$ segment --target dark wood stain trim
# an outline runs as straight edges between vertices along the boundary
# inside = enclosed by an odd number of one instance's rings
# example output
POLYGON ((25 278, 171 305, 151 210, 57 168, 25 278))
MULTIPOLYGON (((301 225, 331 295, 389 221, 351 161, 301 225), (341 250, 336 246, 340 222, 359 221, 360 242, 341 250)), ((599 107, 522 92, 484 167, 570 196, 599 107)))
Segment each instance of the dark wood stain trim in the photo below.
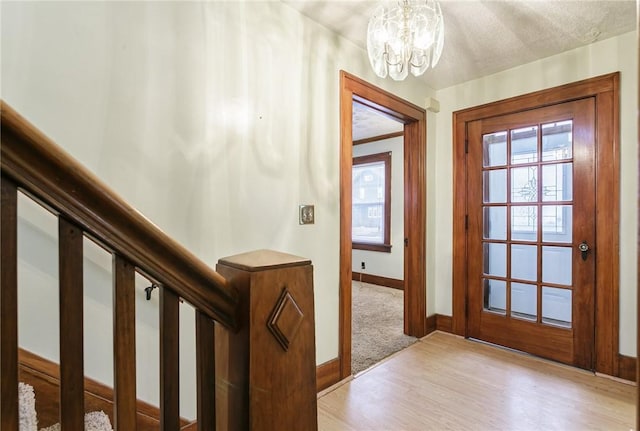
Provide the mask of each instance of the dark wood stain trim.
POLYGON ((196 325, 196 381, 197 403, 197 421, 200 425, 200 429, 207 430, 216 428, 216 407, 215 390, 216 384, 215 361, 215 330, 214 321, 202 313, 196 310, 195 315, 196 325))
POLYGON ((632 381, 636 381, 636 358, 623 355, 619 353, 618 358, 618 372, 617 377, 627 380, 632 381))
POLYGON ((353 242, 352 244, 352 248, 355 249, 369 251, 383 252, 390 253, 392 248, 392 244, 372 244, 353 242))
POLYGON ((405 243, 404 271, 405 289, 404 302, 405 310, 404 329, 406 334, 419 338, 425 336, 426 318, 426 271, 425 267, 426 245, 426 111, 422 110, 422 116, 417 120, 405 125, 404 151, 405 157, 404 171, 405 179, 405 219, 404 223, 405 243))
POLYGON ((161 286, 160 291, 160 411, 160 429, 179 429, 179 394, 180 390, 179 377, 179 361, 180 357, 179 334, 179 297, 167 287, 161 286))
POLYGON ((438 314, 436 316, 436 330, 449 333, 453 333, 452 322, 452 318, 453 317, 444 315, 438 314))
POLYGON ((383 140, 404 136, 404 131, 398 131, 400 132, 395 132, 381 135, 362 139, 353 141, 353 145, 360 145, 383 140))
MULTIPOLYGON (((619 179, 617 174, 619 162, 619 72, 605 75, 458 111, 453 113, 454 192, 453 249, 453 314, 452 329, 455 334, 466 335, 466 255, 467 251, 465 223, 466 205, 466 156, 465 151, 466 123, 475 120, 533 109, 589 97, 596 97, 597 181, 596 203, 599 209, 596 218, 596 229, 599 235, 612 229, 619 221, 619 179), (605 149, 603 144, 609 144, 605 149)), ((617 376, 618 361, 619 315, 619 266, 618 245, 619 239, 614 230, 613 238, 599 238, 596 268, 596 316, 595 371, 617 376)))
POLYGON ((340 71, 340 116, 341 128, 340 151, 340 255, 339 332, 340 377, 344 378, 351 375, 351 283, 352 279, 351 212, 351 179, 353 150, 352 135, 352 101, 357 101, 404 123, 405 189, 405 237, 408 241, 408 245, 405 249, 405 333, 418 337, 424 336, 426 329, 426 279, 424 258, 426 250, 426 110, 368 83, 346 72, 340 71))
POLYGON ((619 74, 612 77, 612 89, 597 94, 596 110, 596 242, 598 249, 596 256, 596 291, 595 302, 596 306, 595 323, 595 370, 607 374, 617 376, 619 345, 619 232, 620 203, 619 152, 619 74))
POLYGON ((84 425, 84 387, 83 310, 83 233, 76 225, 59 216, 59 254, 59 304, 60 316, 59 321, 60 347, 60 420, 61 428, 72 429, 82 429, 84 425))
POLYGON ((402 280, 381 276, 365 273, 356 272, 352 272, 352 281, 359 281, 400 290, 404 290, 404 281, 402 280))
MULTIPOLYGON (((23 349, 19 349, 19 364, 21 380, 32 385, 36 390, 36 400, 39 419, 39 426, 50 426, 58 421, 57 412, 59 405, 57 400, 59 383, 59 365, 23 349), (37 380, 49 383, 53 389, 49 392, 39 392, 37 380), (55 411, 55 413, 45 413, 55 411)), ((102 410, 108 415, 113 424, 113 389, 95 380, 84 377, 85 405, 87 411, 102 410)), ((137 400, 136 405, 138 430, 147 430, 158 429, 160 413, 159 408, 141 400, 137 400)), ((182 418, 181 425, 183 426, 189 423, 182 418)))
POLYGON ((383 244, 375 244, 359 242, 352 242, 352 247, 358 249, 374 251, 391 252, 390 234, 391 228, 391 188, 392 156, 391 152, 382 152, 384 153, 371 154, 353 158, 352 167, 364 164, 376 162, 383 162, 385 179, 384 188, 385 199, 383 208, 384 212, 384 233, 383 244))
MULTIPOLYGON (((636 384, 637 388, 636 399, 636 430, 640 430, 640 316, 640 233, 639 229, 637 240, 638 245, 637 250, 638 259, 637 266, 637 290, 636 321, 637 342, 636 363, 636 384)), ((637 114, 636 112, 638 129, 640 130, 640 85, 638 87, 637 114)), ((639 188, 637 202, 637 207, 640 208, 640 155, 639 153, 638 162, 638 172, 639 170, 638 182, 639 188)), ((636 22, 640 25, 640 7, 636 8, 637 13, 636 22)), ((637 78, 638 84, 640 84, 640 63, 637 70, 637 78)), ((638 55, 640 55, 640 32, 638 32, 638 55)), ((640 133, 638 139, 638 148, 640 151, 640 133)), ((638 222, 640 225, 640 214, 638 214, 638 222)))
POLYGON ((130 429, 135 430, 136 425, 136 362, 135 293, 135 268, 125 259, 115 253, 113 257, 113 345, 114 367, 114 429, 130 429))
POLYGON ((316 371, 317 393, 339 382, 340 380, 340 362, 339 357, 331 360, 317 366, 316 371))
POLYGON ((352 324, 351 320, 352 300, 351 278, 352 264, 352 231, 351 227, 352 213, 352 180, 351 176, 353 152, 352 139, 352 118, 353 90, 345 72, 340 73, 340 127, 341 131, 340 148, 340 229, 339 298, 339 341, 338 356, 340 363, 340 371, 339 378, 344 378, 351 375, 351 340, 352 324))
MULTIPOLYGON (((181 431, 197 431, 198 429, 198 423, 197 421, 193 421, 181 427, 181 431)), ((207 430, 208 430, 208 428, 202 428, 200 429, 207 430)))
POLYGON ((19 426, 18 385, 18 287, 17 268, 18 259, 17 244, 17 185, 3 176, 1 181, 0 236, 2 243, 2 250, 0 256, 0 309, 2 320, 0 327, 0 376, 1 397, 0 418, 0 428, 8 430, 17 431, 19 426))
POLYGON ((435 315, 428 316, 426 320, 426 331, 425 331, 427 335, 432 333, 436 331, 437 327, 437 315, 433 314, 435 315))
POLYGON ((239 299, 237 291, 223 278, 176 241, 168 236, 120 197, 95 175, 79 163, 4 102, 0 101, 1 130, 0 161, 3 177, 10 177, 36 200, 46 196, 46 207, 61 213, 108 249, 117 250, 134 265, 144 269, 149 276, 170 286, 182 298, 228 328, 238 328, 237 311, 239 299))
POLYGON ((435 314, 427 317, 427 334, 437 331, 445 332, 449 333, 453 333, 452 328, 452 320, 451 316, 448 316, 439 314, 435 314))
POLYGON ((452 318, 452 329, 454 334, 466 336, 467 328, 466 304, 467 288, 467 264, 466 260, 467 252, 466 230, 467 210, 466 206, 467 196, 467 178, 466 157, 467 123, 461 118, 459 113, 453 113, 453 191, 453 238, 452 275, 452 318))

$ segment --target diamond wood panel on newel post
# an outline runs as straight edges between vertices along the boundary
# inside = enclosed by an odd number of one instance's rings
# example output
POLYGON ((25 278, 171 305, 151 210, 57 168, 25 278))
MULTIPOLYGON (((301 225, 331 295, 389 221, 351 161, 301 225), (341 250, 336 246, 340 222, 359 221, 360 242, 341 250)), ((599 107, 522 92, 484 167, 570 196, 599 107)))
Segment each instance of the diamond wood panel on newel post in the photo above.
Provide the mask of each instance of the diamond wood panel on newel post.
POLYGON ((243 430, 317 430, 317 416, 313 269, 310 260, 269 250, 262 250, 220 259, 215 269, 237 288, 241 296, 241 327, 237 333, 216 326, 215 338, 216 348, 216 404, 218 429, 243 430), (232 364, 228 358, 235 358, 232 364))

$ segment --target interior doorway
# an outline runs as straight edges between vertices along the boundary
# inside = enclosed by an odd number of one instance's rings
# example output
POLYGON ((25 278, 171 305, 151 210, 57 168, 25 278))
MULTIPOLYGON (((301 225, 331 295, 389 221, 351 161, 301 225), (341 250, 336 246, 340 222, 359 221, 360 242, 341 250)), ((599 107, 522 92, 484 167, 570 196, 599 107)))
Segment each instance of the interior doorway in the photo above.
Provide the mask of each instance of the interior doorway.
POLYGON ((340 267, 339 346, 340 379, 351 375, 351 367, 352 249, 352 178, 353 156, 352 118, 354 101, 373 109, 403 124, 404 152, 404 260, 404 334, 420 337, 426 335, 426 280, 425 269, 426 217, 426 177, 425 173, 426 155, 426 114, 425 110, 341 70, 340 105, 341 126, 340 175, 341 179, 340 210, 340 267))

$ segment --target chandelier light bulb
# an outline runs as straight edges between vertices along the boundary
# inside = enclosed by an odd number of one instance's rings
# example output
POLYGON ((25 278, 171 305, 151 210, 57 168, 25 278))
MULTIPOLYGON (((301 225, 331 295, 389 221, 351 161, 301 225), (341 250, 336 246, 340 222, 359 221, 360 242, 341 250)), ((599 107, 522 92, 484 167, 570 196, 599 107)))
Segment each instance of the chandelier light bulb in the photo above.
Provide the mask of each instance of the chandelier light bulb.
POLYGON ((444 42, 444 23, 439 2, 435 0, 402 0, 389 4, 381 4, 375 11, 368 24, 367 39, 367 49, 370 62, 375 74, 383 78, 389 76, 395 80, 404 80, 410 71, 415 77, 421 75, 430 67, 434 67, 438 62, 442 53, 444 42))

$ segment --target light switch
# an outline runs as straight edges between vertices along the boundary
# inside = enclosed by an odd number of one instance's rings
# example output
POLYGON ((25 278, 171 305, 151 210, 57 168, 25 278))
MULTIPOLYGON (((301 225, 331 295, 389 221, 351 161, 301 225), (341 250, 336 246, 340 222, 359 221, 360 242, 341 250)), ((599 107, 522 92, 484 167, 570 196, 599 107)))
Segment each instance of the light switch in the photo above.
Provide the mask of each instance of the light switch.
POLYGON ((315 215, 314 212, 314 205, 299 205, 299 224, 301 225, 310 224, 314 224, 315 215))

